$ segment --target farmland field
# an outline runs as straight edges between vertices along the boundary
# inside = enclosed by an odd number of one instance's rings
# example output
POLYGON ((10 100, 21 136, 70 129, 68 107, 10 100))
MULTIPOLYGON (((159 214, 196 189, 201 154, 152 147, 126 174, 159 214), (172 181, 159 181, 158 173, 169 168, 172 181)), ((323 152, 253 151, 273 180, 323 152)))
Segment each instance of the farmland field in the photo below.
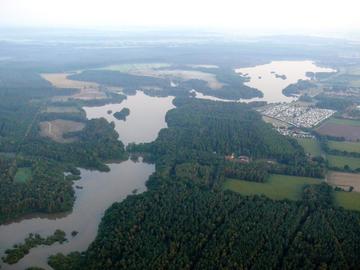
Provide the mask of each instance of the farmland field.
POLYGON ((24 167, 22 168, 18 168, 16 172, 14 180, 18 183, 24 183, 31 179, 31 168, 29 167, 24 167))
POLYGON ((223 188, 238 192, 243 195, 264 195, 272 199, 280 200, 283 199, 297 200, 301 199, 302 190, 304 185, 309 184, 319 184, 322 180, 314 178, 279 175, 271 175, 268 181, 264 183, 253 182, 241 180, 233 179, 227 179, 223 188))
POLYGON ((77 108, 72 106, 48 106, 44 111, 44 112, 49 113, 77 113, 81 111, 77 108))
POLYGON ((347 209, 360 211, 360 193, 358 192, 352 192, 336 191, 335 194, 335 201, 338 206, 341 206, 347 209))
POLYGON ((346 165, 348 165, 351 169, 355 169, 360 168, 360 158, 349 157, 343 156, 327 155, 327 157, 329 164, 330 167, 335 167, 342 168, 346 165))
POLYGON ((321 156, 321 151, 320 146, 317 140, 313 139, 297 138, 298 143, 303 147, 305 152, 308 153, 313 156, 321 156))
POLYGON ((337 141, 329 141, 328 144, 329 148, 331 149, 340 150, 338 151, 355 152, 360 153, 360 142, 355 142, 337 141))
POLYGON ((83 123, 74 121, 57 119, 58 120, 40 122, 39 127, 40 125, 40 134, 41 136, 50 138, 55 141, 61 143, 67 143, 72 142, 76 139, 74 138, 65 138, 62 136, 66 133, 79 131, 83 129, 85 125, 83 123))
POLYGON ((328 123, 343 125, 356 126, 360 126, 360 121, 356 120, 346 119, 337 118, 331 117, 333 118, 330 118, 325 122, 328 123))
POLYGON ((325 135, 337 137, 342 137, 349 141, 356 141, 360 140, 360 121, 342 119, 332 118, 323 123, 323 124, 315 130, 321 135, 325 135))
POLYGON ((360 192, 360 174, 349 173, 337 172, 332 171, 330 172, 329 172, 327 180, 328 180, 328 183, 334 186, 338 186, 342 188, 346 188, 352 186, 356 192, 360 192))
POLYGON ((101 99, 106 98, 106 94, 100 90, 100 85, 96 83, 90 82, 72 80, 68 79, 68 76, 73 74, 67 73, 49 73, 45 74, 41 74, 42 77, 51 83, 55 87, 60 88, 71 88, 80 90, 73 95, 69 96, 63 96, 57 99, 62 100, 66 100, 70 98, 82 100, 101 99))

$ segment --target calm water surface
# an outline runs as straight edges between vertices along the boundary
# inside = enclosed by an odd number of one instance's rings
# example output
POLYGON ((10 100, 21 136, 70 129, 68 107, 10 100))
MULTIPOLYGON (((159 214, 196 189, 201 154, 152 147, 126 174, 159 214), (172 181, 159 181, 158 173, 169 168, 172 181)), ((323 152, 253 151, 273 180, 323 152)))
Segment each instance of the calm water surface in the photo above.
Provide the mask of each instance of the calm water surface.
POLYGON ((248 68, 240 68, 235 70, 235 72, 248 75, 245 76, 250 77, 250 81, 244 84, 257 89, 264 93, 263 98, 259 98, 248 100, 249 101, 266 101, 270 103, 279 102, 290 102, 296 99, 295 97, 287 97, 283 95, 282 90, 291 84, 296 83, 299 79, 306 80, 310 79, 306 76, 306 72, 335 72, 335 69, 319 67, 312 61, 273 61, 271 63, 248 68), (275 74, 281 75, 285 75, 287 79, 276 78, 275 74))
MULTIPOLYGON (((0 226, 0 256, 2 256, 5 250, 22 241, 31 233, 38 233, 44 236, 52 234, 57 228, 66 232, 69 241, 61 245, 57 243, 51 246, 42 246, 32 249, 28 255, 14 265, 0 264, 2 269, 24 269, 31 266, 36 266, 50 269, 46 262, 49 255, 55 254, 59 252, 66 253, 85 250, 91 242, 95 239, 98 227, 104 212, 114 202, 123 200, 137 188, 139 194, 146 190, 145 183, 150 175, 155 171, 155 166, 141 162, 134 162, 129 160, 118 164, 109 164, 111 171, 106 173, 81 169, 82 180, 75 181, 74 185, 82 186, 84 189, 76 189, 76 200, 72 212, 55 215, 31 215, 17 221, 0 226), (79 232, 78 236, 72 237, 71 232, 75 230, 79 232)), ((172 102, 173 97, 165 98, 158 98, 146 96, 140 91, 134 96, 129 96, 127 100, 120 104, 114 104, 97 107, 85 108, 88 118, 103 117, 110 121, 114 121, 121 140, 126 144, 130 142, 149 142, 155 139, 160 129, 166 127, 165 116, 166 112, 173 107, 172 102), (114 113, 124 107, 130 108, 130 114, 125 122, 117 120, 106 113, 110 108, 114 113)))
POLYGON ((145 95, 142 91, 137 91, 136 95, 132 96, 128 96, 126 100, 118 104, 112 104, 96 107, 84 107, 88 119, 91 119, 103 117, 109 121, 115 123, 115 128, 119 135, 119 139, 126 145, 132 142, 138 143, 145 142, 150 142, 156 139, 158 133, 161 128, 166 127, 165 116, 167 111, 175 107, 172 103, 174 97, 152 97, 145 95), (123 108, 129 108, 131 113, 127 116, 126 121, 116 119, 112 114, 122 109, 123 108), (106 113, 110 110, 111 114, 106 113))
POLYGON ((253 67, 235 69, 235 72, 250 78, 249 82, 245 83, 246 85, 260 90, 264 96, 260 98, 233 100, 229 100, 218 98, 200 93, 195 91, 196 98, 227 102, 232 101, 244 102, 259 101, 265 101, 270 103, 285 102, 290 102, 296 100, 296 97, 288 97, 282 94, 282 90, 291 84, 296 83, 299 79, 306 80, 310 79, 306 76, 306 72, 336 72, 336 70, 329 68, 318 67, 313 61, 274 61, 268 64, 260 65, 253 67), (274 74, 285 75, 287 79, 277 78, 274 74))

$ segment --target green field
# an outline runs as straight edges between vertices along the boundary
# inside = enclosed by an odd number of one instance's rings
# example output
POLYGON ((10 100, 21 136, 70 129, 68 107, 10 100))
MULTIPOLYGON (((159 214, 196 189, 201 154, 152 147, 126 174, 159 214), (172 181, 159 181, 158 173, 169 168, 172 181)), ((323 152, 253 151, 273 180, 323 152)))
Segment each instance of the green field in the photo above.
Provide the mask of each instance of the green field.
POLYGON ((360 211, 360 193, 356 192, 350 192, 336 191, 335 194, 335 198, 336 204, 343 207, 347 209, 360 211))
POLYGON ((243 195, 249 195, 262 194, 272 199, 280 200, 283 199, 297 200, 301 199, 302 189, 305 184, 317 184, 322 183, 320 179, 304 177, 289 176, 283 175, 271 175, 269 179, 266 183, 260 183, 241 180, 233 179, 227 179, 224 185, 224 189, 228 189, 237 192, 241 193, 243 195))
POLYGON ((353 142, 339 141, 329 141, 328 144, 329 148, 341 151, 354 152, 360 153, 360 143, 353 142))
POLYGON ((355 169, 360 168, 360 158, 349 157, 343 156, 327 155, 327 157, 329 164, 330 167, 335 167, 342 168, 346 165, 348 165, 351 169, 355 169))
POLYGON ((16 172, 14 180, 18 183, 24 183, 31 179, 31 168, 29 167, 24 167, 22 168, 18 168, 16 172))
POLYGON ((106 70, 124 72, 128 72, 132 70, 147 69, 154 69, 158 68, 167 67, 169 66, 169 64, 163 63, 139 63, 137 64, 126 64, 112 65, 101 68, 98 69, 102 70, 106 70))
POLYGON ((298 143, 303 147, 305 152, 308 153, 313 156, 321 156, 321 149, 319 144, 317 140, 315 139, 297 138, 298 143))
POLYGON ((327 120, 326 121, 326 122, 331 123, 343 125, 358 126, 360 126, 360 121, 357 120, 343 119, 331 117, 327 120))

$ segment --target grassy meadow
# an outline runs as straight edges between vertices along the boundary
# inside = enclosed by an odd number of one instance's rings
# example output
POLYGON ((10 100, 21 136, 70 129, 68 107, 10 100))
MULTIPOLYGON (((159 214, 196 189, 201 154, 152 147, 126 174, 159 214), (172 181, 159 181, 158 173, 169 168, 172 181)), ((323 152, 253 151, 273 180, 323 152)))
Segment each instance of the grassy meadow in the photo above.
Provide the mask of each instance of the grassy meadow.
POLYGON ((238 192, 243 195, 264 195, 272 199, 280 200, 283 199, 297 200, 301 199, 302 191, 304 185, 309 184, 317 184, 322 183, 320 179, 313 178, 292 176, 282 175, 277 175, 273 174, 275 175, 271 175, 268 181, 264 183, 253 182, 241 180, 233 179, 227 179, 224 185, 224 189, 232 190, 233 191, 238 192))

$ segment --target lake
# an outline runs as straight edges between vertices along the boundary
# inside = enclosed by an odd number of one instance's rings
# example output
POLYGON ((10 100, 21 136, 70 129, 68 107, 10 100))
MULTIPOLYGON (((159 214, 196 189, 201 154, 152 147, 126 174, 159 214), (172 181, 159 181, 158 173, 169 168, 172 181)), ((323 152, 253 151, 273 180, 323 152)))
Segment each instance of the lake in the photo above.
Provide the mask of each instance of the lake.
MULTIPOLYGON (((240 102, 265 101, 270 103, 285 102, 290 102, 296 100, 296 97, 288 97, 282 94, 282 90, 291 84, 295 83, 299 80, 310 80, 306 76, 306 72, 337 72, 334 69, 317 66, 313 61, 308 60, 304 61, 273 61, 268 64, 259 65, 252 67, 241 68, 235 69, 235 72, 242 76, 248 77, 249 81, 244 84, 246 85, 255 88, 261 91, 265 95, 261 98, 235 100, 240 102), (283 77, 284 74, 287 78, 283 77)), ((230 101, 221 99, 195 92, 196 98, 208 99, 213 100, 230 101)))
MULTIPOLYGON (((148 178, 155 170, 155 165, 128 160, 117 164, 108 164, 111 172, 101 172, 81 169, 82 179, 74 182, 74 186, 80 186, 84 189, 75 189, 76 199, 72 213, 30 215, 5 225, 0 225, 0 256, 2 256, 5 250, 17 243, 23 242, 29 233, 38 233, 44 236, 51 235, 57 228, 65 231, 69 241, 61 245, 57 243, 51 246, 42 246, 32 249, 29 254, 17 263, 11 266, 3 263, 1 269, 24 269, 31 266, 37 266, 46 269, 50 269, 46 262, 49 255, 55 254, 59 252, 66 253, 73 251, 84 251, 95 238, 98 227, 105 210, 111 206, 114 202, 123 200, 135 190, 140 193, 146 190, 145 184, 148 178), (71 237, 71 232, 75 230, 79 232, 75 237, 71 237)), ((127 100, 120 104, 114 104, 96 107, 84 107, 88 118, 104 117, 110 121, 114 121, 116 130, 125 144, 132 142, 149 142, 155 140, 160 129, 166 127, 165 116, 167 111, 174 107, 172 103, 173 97, 161 98, 147 96, 138 91, 135 96, 129 96, 127 100), (118 111, 125 107, 130 108, 130 114, 125 122, 117 120, 111 115, 107 114, 108 110, 118 111)))
POLYGON ((150 142, 155 140, 160 129, 166 127, 165 116, 167 111, 175 107, 172 103, 174 97, 151 97, 138 90, 134 96, 127 96, 127 99, 118 104, 108 104, 103 106, 93 107, 84 107, 88 119, 91 119, 103 117, 109 121, 115 123, 115 129, 119 135, 119 139, 126 145, 132 142, 138 143, 145 142, 150 142), (112 114, 119 111, 123 108, 129 108, 131 113, 127 116, 126 121, 116 119, 112 114), (112 111, 112 113, 108 115, 107 111, 112 111))
POLYGON ((240 68, 235 70, 236 73, 248 74, 246 76, 251 78, 249 82, 245 83, 247 86, 255 88, 259 90, 264 94, 263 98, 250 99, 253 101, 266 101, 270 103, 281 102, 290 102, 296 99, 295 97, 288 97, 282 94, 282 90, 291 84, 296 83, 299 79, 306 80, 310 79, 306 76, 306 72, 335 72, 335 70, 318 66, 312 61, 272 61, 271 63, 248 68, 240 68), (278 76, 285 75, 285 79, 276 76, 276 73, 278 76))

